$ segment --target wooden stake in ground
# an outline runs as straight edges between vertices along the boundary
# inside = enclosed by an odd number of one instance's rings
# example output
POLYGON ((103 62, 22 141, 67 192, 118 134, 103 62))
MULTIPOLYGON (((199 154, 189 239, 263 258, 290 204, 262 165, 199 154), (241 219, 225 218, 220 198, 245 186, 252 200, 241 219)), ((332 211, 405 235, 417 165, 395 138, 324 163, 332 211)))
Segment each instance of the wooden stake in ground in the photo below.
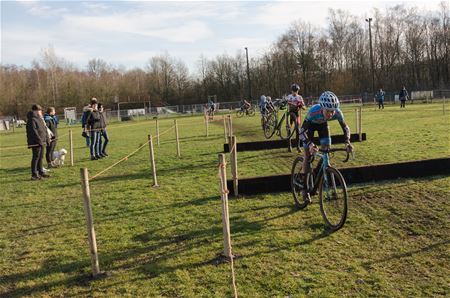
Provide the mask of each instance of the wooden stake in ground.
POLYGON ((231 169, 233 183, 234 193, 234 194, 237 198, 238 194, 238 177, 237 156, 237 143, 236 138, 237 137, 234 136, 230 137, 229 145, 231 149, 230 155, 231 169))
POLYGON ((231 137, 233 134, 232 119, 231 115, 228 115, 229 128, 228 132, 228 136, 231 137))
POLYGON ((88 173, 88 168, 80 168, 81 180, 83 195, 84 209, 86 218, 86 222, 91 259, 91 263, 93 275, 94 278, 100 274, 99 262, 97 250, 96 237, 93 222, 93 217, 90 198, 90 193, 88 173))
POLYGON ((178 157, 182 156, 180 154, 180 151, 179 136, 178 131, 177 120, 176 119, 174 120, 175 130, 176 143, 177 149, 177 155, 178 157))
POLYGON ((359 130, 358 128, 359 134, 359 141, 362 142, 362 106, 360 106, 359 109, 359 130))
POLYGON ((159 187, 158 182, 157 184, 156 168, 154 156, 154 151, 152 137, 151 135, 148 135, 149 145, 150 156, 151 166, 153 178, 153 187, 159 187))
POLYGON ((227 125, 225 115, 223 115, 223 120, 224 130, 224 134, 225 142, 227 142, 227 136, 228 138, 227 133, 227 125))
POLYGON ((159 123, 157 118, 156 121, 156 128, 157 142, 158 147, 160 144, 159 129, 159 123))
POLYGON ((206 113, 206 109, 205 108, 204 112, 205 110, 204 115, 205 129, 206 137, 210 136, 209 135, 209 120, 206 113))
POLYGON ((357 107, 355 110, 355 121, 356 129, 356 133, 359 133, 359 116, 358 118, 359 111, 357 107))
POLYGON ((71 166, 74 166, 74 162, 73 149, 73 136, 71 128, 69 131, 69 144, 70 148, 69 146, 70 156, 70 162, 71 166))
POLYGON ((224 239, 224 257, 231 259, 232 256, 231 251, 231 246, 230 227, 229 223, 228 200, 228 191, 227 186, 226 169, 226 165, 225 154, 219 154, 220 177, 220 181, 219 185, 221 194, 222 204, 222 219, 224 239))

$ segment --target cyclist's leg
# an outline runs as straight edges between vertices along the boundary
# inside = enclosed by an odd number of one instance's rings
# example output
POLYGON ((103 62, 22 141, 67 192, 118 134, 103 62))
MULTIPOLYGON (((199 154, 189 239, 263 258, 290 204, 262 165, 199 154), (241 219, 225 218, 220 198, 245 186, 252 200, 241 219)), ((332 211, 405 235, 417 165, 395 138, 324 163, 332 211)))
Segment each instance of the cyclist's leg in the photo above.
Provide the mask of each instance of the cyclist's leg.
POLYGON ((321 126, 318 130, 320 143, 322 151, 323 150, 327 150, 330 148, 331 144, 331 138, 329 132, 329 127, 327 122, 323 123, 325 124, 321 124, 321 126))
MULTIPOLYGON (((304 157, 302 170, 302 174, 304 174, 310 171, 310 165, 309 161, 311 157, 311 154, 310 154, 307 142, 305 142, 303 143, 304 149, 304 157)), ((312 127, 308 128, 310 129, 305 130, 305 128, 302 128, 302 133, 306 133, 308 139, 312 141, 314 134, 314 128, 312 127)))

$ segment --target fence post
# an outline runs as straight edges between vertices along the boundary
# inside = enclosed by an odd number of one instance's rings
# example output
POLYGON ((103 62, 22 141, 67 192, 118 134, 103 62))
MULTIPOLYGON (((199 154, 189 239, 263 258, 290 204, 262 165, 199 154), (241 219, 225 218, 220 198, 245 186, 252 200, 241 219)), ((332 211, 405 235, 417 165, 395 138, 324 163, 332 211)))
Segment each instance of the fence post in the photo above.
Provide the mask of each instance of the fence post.
POLYGON ((232 119, 231 115, 228 115, 229 126, 229 130, 228 133, 230 134, 228 134, 230 138, 233 134, 232 119))
POLYGON ((74 162, 73 149, 73 136, 71 128, 69 131, 69 142, 70 158, 70 162, 71 166, 74 166, 74 162))
POLYGON ((238 178, 237 157, 237 144, 236 137, 234 136, 230 136, 232 137, 229 137, 230 155, 231 169, 233 184, 234 192, 234 194, 237 198, 238 194, 238 178))
POLYGON ((358 113, 359 115, 359 110, 357 107, 355 110, 355 118, 356 132, 358 135, 359 131, 359 120, 358 113))
POLYGON ((157 118, 156 121, 156 126, 157 142, 158 147, 160 144, 159 127, 159 123, 157 118))
POLYGON ((362 106, 360 106, 359 109, 359 140, 361 143, 362 139, 362 106))
POLYGON ((206 109, 204 109, 204 119, 205 125, 206 137, 210 136, 209 135, 208 127, 209 123, 208 123, 209 121, 207 115, 206 109))
POLYGON ((152 135, 148 135, 149 145, 150 156, 151 166, 153 178, 153 187, 159 187, 158 182, 157 184, 156 168, 154 156, 154 151, 153 144, 152 135))
POLYGON ((225 154, 219 154, 220 178, 220 183, 219 185, 221 194, 222 204, 222 219, 224 239, 224 256, 228 259, 232 259, 231 246, 230 227, 229 220, 228 199, 228 195, 226 175, 226 167, 225 154))
POLYGON ((223 120, 224 130, 224 134, 225 142, 227 142, 227 127, 226 118, 224 114, 223 116, 223 120))
POLYGON ((84 209, 86 218, 86 222, 91 259, 91 263, 93 274, 93 278, 100 274, 99 262, 97 250, 96 237, 93 222, 93 217, 90 198, 90 194, 88 174, 88 168, 80 168, 81 180, 84 201, 84 209))
POLYGON ((175 130, 176 143, 177 149, 177 156, 180 157, 180 148, 179 139, 178 128, 177 121, 176 119, 174 120, 175 130))

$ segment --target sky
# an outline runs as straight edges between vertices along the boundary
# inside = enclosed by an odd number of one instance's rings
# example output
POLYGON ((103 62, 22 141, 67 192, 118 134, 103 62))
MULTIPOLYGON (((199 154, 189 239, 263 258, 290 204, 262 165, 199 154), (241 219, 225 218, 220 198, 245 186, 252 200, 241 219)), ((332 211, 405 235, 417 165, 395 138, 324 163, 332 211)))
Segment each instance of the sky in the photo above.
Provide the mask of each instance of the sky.
POLYGON ((145 68, 151 57, 167 53, 172 57, 182 60, 192 72, 196 71, 200 55, 210 59, 223 54, 235 55, 248 47, 250 59, 259 57, 284 33, 294 21, 299 20, 321 27, 326 27, 329 8, 345 10, 356 16, 360 16, 362 25, 366 17, 373 15, 373 7, 382 10, 400 3, 410 6, 415 6, 422 10, 438 10, 439 1, 316 1, 158 1, 1 1, 1 63, 30 67, 33 60, 40 60, 42 49, 52 46, 57 56, 65 59, 81 69, 85 69, 89 60, 95 58, 102 59, 115 66, 122 66, 129 70, 136 67, 145 68))

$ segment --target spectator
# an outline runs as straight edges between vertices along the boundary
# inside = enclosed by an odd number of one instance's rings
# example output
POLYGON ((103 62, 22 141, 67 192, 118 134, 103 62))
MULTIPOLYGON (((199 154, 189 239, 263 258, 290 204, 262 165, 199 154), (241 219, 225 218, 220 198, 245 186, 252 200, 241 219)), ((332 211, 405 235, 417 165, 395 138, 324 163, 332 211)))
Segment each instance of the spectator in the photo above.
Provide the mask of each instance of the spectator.
POLYGON ((26 126, 27 140, 28 148, 32 148, 31 173, 31 180, 39 180, 43 178, 47 178, 51 176, 45 173, 42 165, 42 161, 44 149, 44 145, 49 145, 49 139, 47 131, 47 127, 42 119, 42 108, 39 104, 34 104, 31 109, 27 114, 27 122, 26 126))
POLYGON ((100 116, 100 122, 101 126, 99 143, 100 152, 100 156, 103 157, 109 156, 106 152, 106 147, 109 142, 109 140, 108 135, 106 129, 107 124, 105 110, 104 112, 104 107, 100 102, 98 105, 98 109, 100 116), (104 141, 101 141, 103 137, 104 141))
POLYGON ((401 103, 400 108, 405 108, 406 99, 407 101, 408 99, 408 93, 405 87, 406 86, 403 86, 401 92, 400 90, 399 98, 401 103))
POLYGON ((83 108, 83 112, 81 120, 83 130, 82 135, 85 138, 87 147, 90 147, 90 137, 89 133, 87 129, 87 118, 90 113, 92 110, 92 105, 97 103, 97 100, 94 96, 91 100, 90 104, 84 107, 83 108))
POLYGON ((90 152, 91 160, 96 160, 102 158, 100 155, 100 135, 101 127, 100 118, 100 114, 97 109, 97 103, 95 98, 95 103, 92 99, 91 104, 91 110, 88 112, 86 122, 87 130, 90 136, 90 152))
POLYGON ((384 101, 385 93, 382 89, 381 87, 377 92, 376 94, 376 98, 378 102, 379 109, 384 109, 384 101))
POLYGON ((44 120, 47 127, 49 129, 51 133, 50 138, 50 143, 47 145, 46 150, 46 160, 48 164, 48 168, 53 168, 58 167, 54 164, 53 159, 53 153, 55 149, 57 141, 57 126, 59 122, 58 118, 55 114, 55 108, 50 106, 47 110, 47 112, 44 116, 44 120))

